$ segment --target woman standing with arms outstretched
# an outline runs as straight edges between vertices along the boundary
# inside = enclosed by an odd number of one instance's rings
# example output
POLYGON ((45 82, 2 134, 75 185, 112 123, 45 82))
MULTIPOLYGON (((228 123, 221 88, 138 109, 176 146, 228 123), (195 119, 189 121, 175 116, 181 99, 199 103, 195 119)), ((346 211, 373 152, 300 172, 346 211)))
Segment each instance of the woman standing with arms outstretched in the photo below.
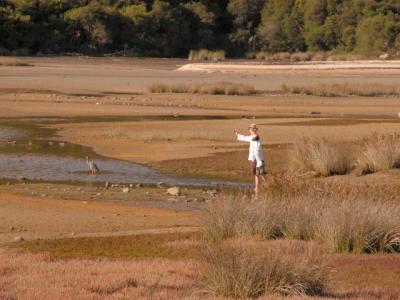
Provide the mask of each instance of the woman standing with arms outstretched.
POLYGON ((250 136, 241 135, 237 130, 234 131, 236 135, 237 141, 249 142, 249 153, 248 160, 250 161, 252 174, 254 175, 255 184, 254 191, 256 198, 258 194, 260 182, 260 178, 266 184, 266 179, 265 177, 267 173, 265 167, 264 156, 260 137, 258 134, 258 129, 256 124, 251 124, 249 127, 250 136))

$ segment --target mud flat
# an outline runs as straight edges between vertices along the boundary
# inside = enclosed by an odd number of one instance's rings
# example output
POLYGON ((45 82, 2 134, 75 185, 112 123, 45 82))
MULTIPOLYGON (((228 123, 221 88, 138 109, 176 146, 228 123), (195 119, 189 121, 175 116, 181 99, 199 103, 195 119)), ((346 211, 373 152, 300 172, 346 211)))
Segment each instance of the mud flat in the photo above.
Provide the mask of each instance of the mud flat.
MULTIPOLYGON (((347 175, 286 180, 296 139, 303 137, 322 137, 351 143, 374 132, 390 133, 399 131, 399 97, 325 97, 302 95, 290 95, 280 92, 282 84, 307 85, 327 83, 366 84, 370 83, 399 86, 400 62, 330 62, 275 66, 253 61, 229 61, 221 63, 189 65, 177 71, 189 61, 166 59, 27 57, 20 60, 30 66, 0 66, 0 135, 2 140, 15 142, 0 144, 0 175, 13 179, 0 181, 0 299, 127 299, 160 299, 207 298, 198 292, 199 282, 197 276, 203 265, 199 260, 199 232, 204 224, 205 207, 211 203, 240 192, 250 202, 251 190, 181 186, 179 195, 167 191, 169 185, 131 184, 162 181, 166 183, 185 184, 204 182, 198 178, 207 178, 206 183, 225 181, 250 182, 252 178, 247 161, 247 145, 234 141, 233 128, 246 134, 249 123, 258 123, 263 140, 268 169, 277 180, 284 180, 283 193, 293 183, 296 198, 309 183, 323 188, 322 192, 340 191, 346 197, 348 191, 398 202, 400 170, 394 170, 361 176, 347 175), (244 96, 189 94, 154 94, 149 91, 149 86, 156 83, 176 85, 187 84, 216 83, 223 81, 249 84, 266 93, 244 96), (98 176, 90 176, 85 160, 87 154, 98 164, 101 171, 98 176), (94 181, 126 182, 106 186, 94 181), (23 130, 24 137, 16 137, 14 129, 23 130), (201 71, 191 71, 196 66, 209 66, 201 71), (20 176, 35 180, 15 179, 20 176)), ((399 254, 337 254, 330 254, 329 263, 334 270, 327 297, 363 299, 399 299, 399 254)))

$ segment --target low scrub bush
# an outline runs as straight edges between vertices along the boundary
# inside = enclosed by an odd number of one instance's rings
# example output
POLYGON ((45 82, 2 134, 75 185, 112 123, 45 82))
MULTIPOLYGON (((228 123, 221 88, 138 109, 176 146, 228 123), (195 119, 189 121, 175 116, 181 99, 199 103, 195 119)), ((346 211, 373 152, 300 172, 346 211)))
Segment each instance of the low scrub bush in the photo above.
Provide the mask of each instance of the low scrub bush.
POLYGON ((226 51, 222 50, 213 51, 205 49, 201 49, 197 50, 190 50, 188 59, 191 61, 216 61, 225 60, 225 52, 226 51))
POLYGON ((310 61, 312 57, 310 53, 304 52, 296 52, 298 53, 293 53, 290 58, 291 61, 294 62, 301 62, 310 61))
POLYGON ((256 297, 266 294, 297 295, 317 295, 322 293, 326 284, 328 271, 323 262, 323 253, 321 249, 311 244, 292 241, 260 242, 239 239, 218 244, 209 245, 204 252, 206 266, 203 278, 204 287, 212 294, 220 296, 245 298, 256 297))
POLYGON ((368 57, 346 53, 320 52, 310 52, 312 51, 304 52, 275 52, 275 53, 263 51, 257 52, 249 52, 245 54, 248 59, 269 60, 273 61, 294 62, 303 62, 312 61, 316 62, 321 61, 352 61, 358 59, 365 59, 368 57))
POLYGON ((225 95, 252 95, 258 93, 252 86, 244 84, 227 82, 221 82, 219 83, 207 83, 192 85, 174 85, 158 84, 154 84, 150 86, 149 91, 153 93, 187 93, 202 94, 225 95))
POLYGON ((235 237, 258 237, 264 239, 274 239, 278 237, 305 240, 314 240, 326 245, 333 251, 338 252, 366 253, 377 252, 400 252, 400 203, 387 200, 386 194, 375 193, 373 197, 355 192, 348 191, 340 193, 341 187, 334 191, 317 187, 301 187, 297 185, 298 190, 280 186, 293 183, 279 180, 270 187, 270 191, 256 201, 252 202, 242 195, 223 198, 211 205, 206 215, 205 237, 213 242, 235 237))
POLYGON ((356 96, 370 97, 389 96, 400 96, 400 89, 398 86, 381 84, 377 83, 359 84, 337 83, 332 84, 319 84, 312 86, 299 86, 293 85, 291 86, 284 84, 281 87, 282 92, 289 94, 298 94, 311 95, 325 97, 333 97, 356 96))

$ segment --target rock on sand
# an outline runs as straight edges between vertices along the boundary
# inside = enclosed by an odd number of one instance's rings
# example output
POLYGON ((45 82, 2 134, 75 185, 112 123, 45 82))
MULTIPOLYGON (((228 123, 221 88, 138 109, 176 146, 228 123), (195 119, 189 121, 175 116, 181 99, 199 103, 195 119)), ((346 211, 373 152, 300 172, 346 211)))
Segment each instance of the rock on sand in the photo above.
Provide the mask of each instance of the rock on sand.
POLYGON ((180 196, 181 193, 180 188, 175 186, 176 187, 172 187, 168 189, 167 190, 167 194, 174 196, 180 196))

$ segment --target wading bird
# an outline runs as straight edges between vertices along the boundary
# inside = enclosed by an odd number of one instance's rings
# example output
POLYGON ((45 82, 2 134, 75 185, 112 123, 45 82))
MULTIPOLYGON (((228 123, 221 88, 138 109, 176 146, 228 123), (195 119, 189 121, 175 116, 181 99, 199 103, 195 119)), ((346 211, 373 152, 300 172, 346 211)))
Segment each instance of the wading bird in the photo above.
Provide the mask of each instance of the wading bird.
POLYGON ((86 156, 86 161, 92 175, 97 175, 95 174, 99 173, 99 169, 95 163, 91 160, 90 160, 88 156, 86 156))

